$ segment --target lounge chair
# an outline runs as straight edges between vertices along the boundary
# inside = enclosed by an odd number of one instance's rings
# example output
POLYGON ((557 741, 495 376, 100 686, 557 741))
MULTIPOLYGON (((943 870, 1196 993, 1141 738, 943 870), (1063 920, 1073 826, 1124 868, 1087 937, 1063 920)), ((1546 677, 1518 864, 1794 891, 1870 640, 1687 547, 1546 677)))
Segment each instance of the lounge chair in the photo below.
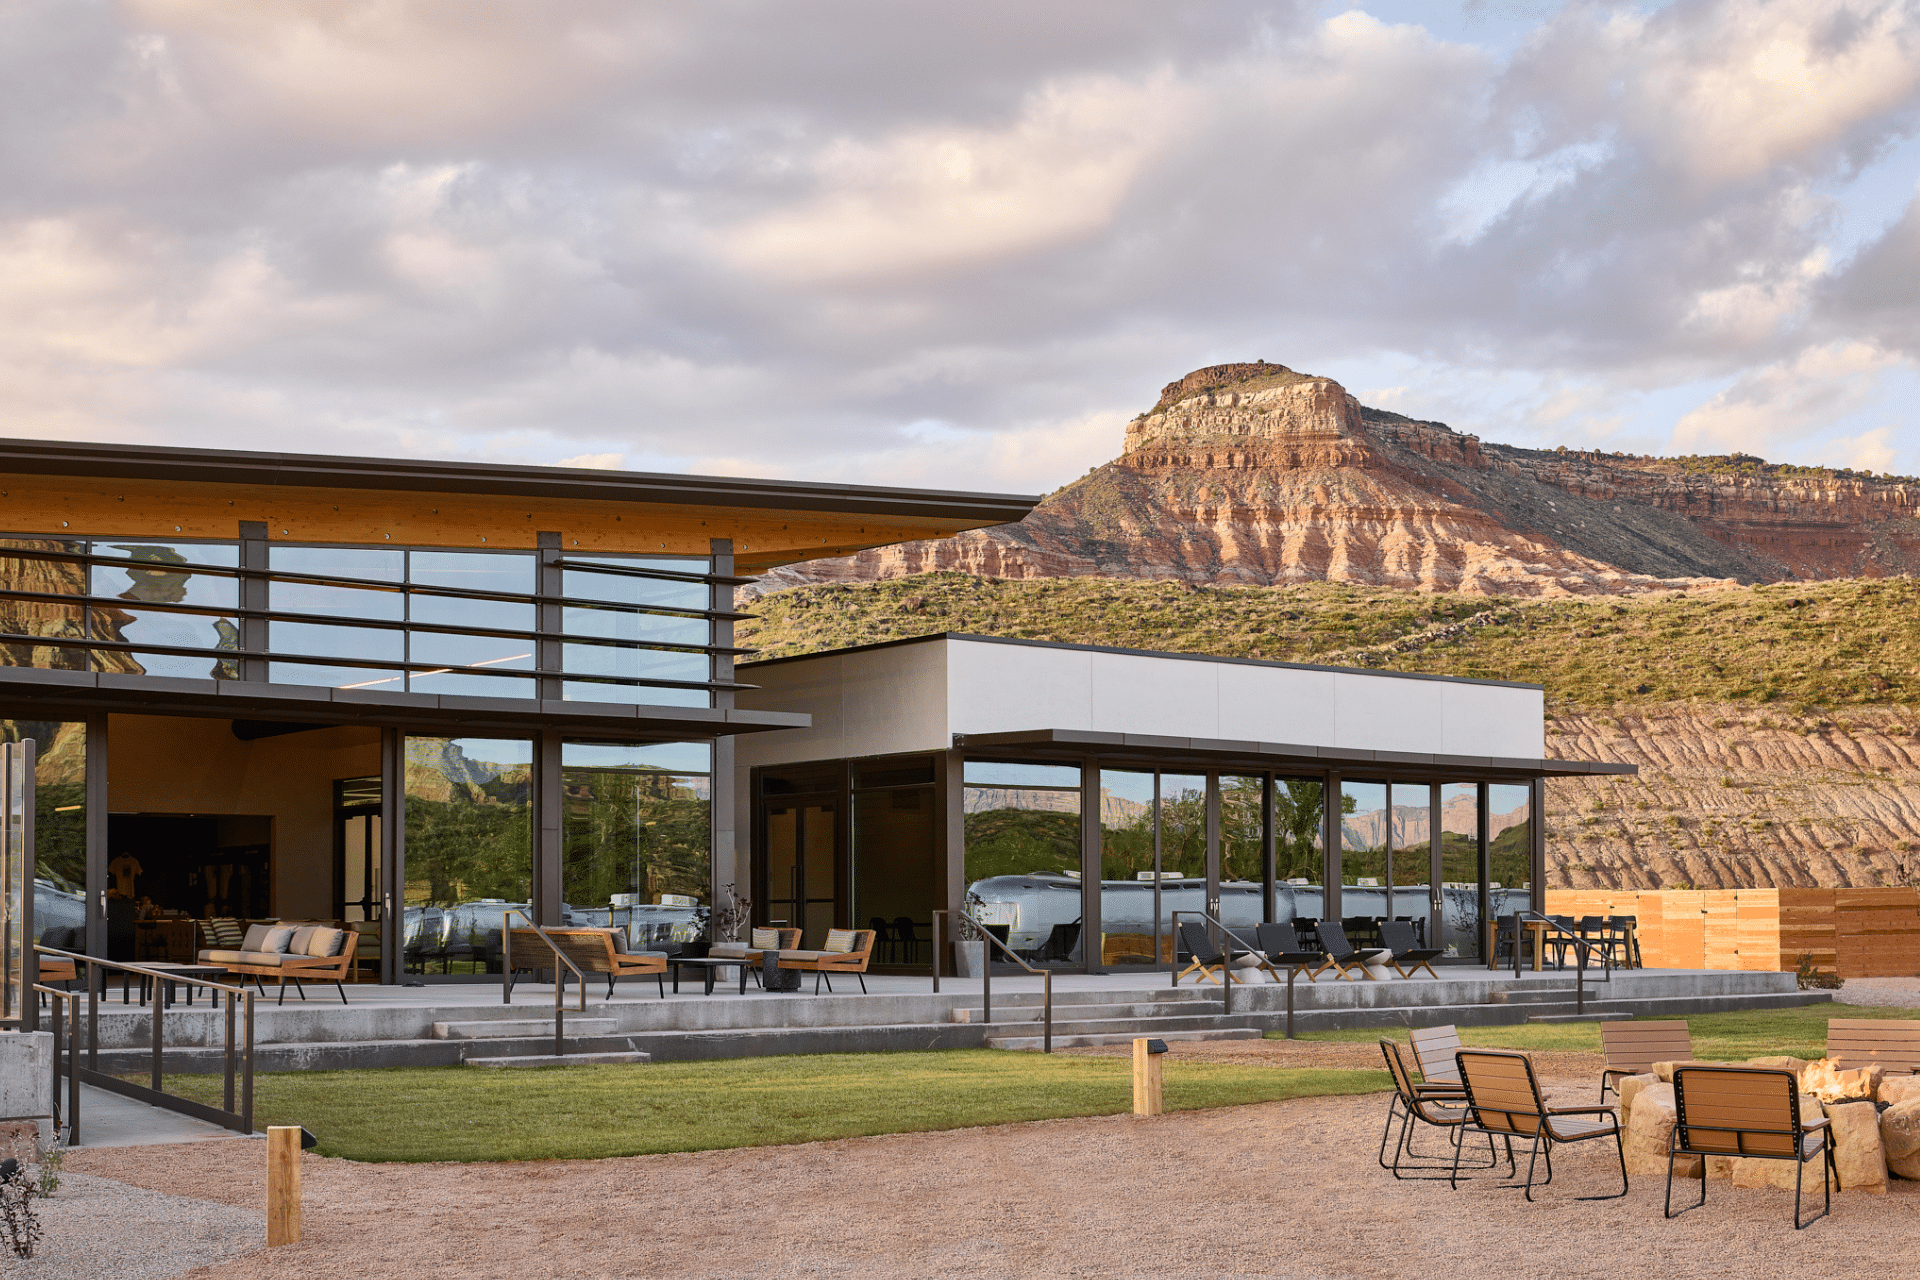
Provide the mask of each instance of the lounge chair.
POLYGON ((871 957, 876 935, 872 929, 854 930, 831 929, 828 933, 820 950, 780 950, 777 962, 782 969, 816 972, 816 995, 824 978, 829 993, 832 993, 831 974, 855 974, 865 995, 864 975, 871 957))
POLYGON ((1794 1223, 1797 1231, 1831 1211, 1831 1189, 1837 1178, 1827 1118, 1804 1122, 1800 1114, 1798 1081, 1790 1071, 1739 1067, 1685 1067, 1674 1071, 1676 1119, 1670 1138, 1665 1217, 1675 1217, 1671 1202, 1674 1160, 1681 1154, 1700 1156, 1700 1198, 1682 1213, 1706 1204, 1706 1156, 1794 1160, 1796 1164, 1794 1223), (1824 1211, 1804 1224, 1799 1217, 1805 1161, 1823 1155, 1824 1211))
POLYGON ((1888 1074, 1920 1073, 1920 1020, 1829 1019, 1826 1056, 1837 1060, 1843 1069, 1856 1069, 1879 1063, 1888 1074))
MULTIPOLYGON (((756 983, 761 981, 760 971, 765 951, 770 949, 776 951, 800 948, 802 930, 773 927, 754 927, 747 942, 720 942, 709 945, 708 956, 715 959, 736 960, 754 973, 756 983)), ((744 989, 744 973, 741 981, 744 989)))
POLYGON ((557 947, 583 974, 604 974, 607 979, 607 999, 613 996, 615 979, 622 976, 655 975, 661 999, 665 998, 664 978, 669 962, 665 952, 628 952, 623 928, 549 928, 542 933, 531 928, 514 928, 509 931, 513 955, 512 968, 517 970, 556 969, 556 978, 564 982, 564 967, 551 957, 557 947))
POLYGON ((1462 1047, 1455 1025, 1447 1024, 1435 1027, 1411 1029, 1409 1037, 1410 1044, 1424 1080, 1437 1087, 1461 1088, 1456 1056, 1462 1047))
MULTIPOLYGON (((1547 1177, 1540 1185, 1550 1185, 1553 1174, 1551 1162, 1553 1147, 1593 1139, 1614 1138, 1622 1177, 1622 1192, 1578 1198, 1585 1200, 1620 1198, 1628 1193, 1628 1179, 1619 1117, 1607 1107, 1548 1108, 1544 1100, 1529 1057, 1521 1052, 1463 1049, 1456 1056, 1470 1114, 1461 1131, 1481 1133, 1494 1137, 1521 1137, 1533 1140, 1524 1197, 1531 1203, 1536 1162, 1544 1155, 1547 1177)), ((1460 1147, 1456 1145, 1456 1185, 1460 1147)))
MULTIPOLYGON (((1227 959, 1225 953, 1211 940, 1205 927, 1197 922, 1188 921, 1181 924, 1178 930, 1180 945, 1187 953, 1191 962, 1175 976, 1174 982, 1197 970, 1200 980, 1219 982, 1220 978, 1214 976, 1215 971, 1226 973, 1227 959)), ((1235 981, 1245 981, 1236 976, 1235 981)))
POLYGON ((1256 927, 1257 950, 1264 956, 1266 969, 1278 976, 1281 969, 1296 971, 1313 981, 1313 969, 1324 960, 1324 954, 1316 949, 1302 949, 1298 935, 1291 923, 1263 923, 1256 927))
POLYGON ((1331 968, 1337 970, 1342 977, 1350 977, 1352 971, 1357 969, 1363 977, 1370 980, 1374 977, 1367 967, 1376 963, 1388 953, 1383 949, 1357 949, 1348 944, 1342 925, 1324 922, 1317 926, 1317 934, 1320 946, 1325 955, 1325 961, 1314 973, 1315 977, 1331 968))
MULTIPOLYGON (((1401 1172, 1401 1161, 1424 1159, 1412 1150, 1413 1122, 1417 1120, 1424 1124, 1447 1131, 1451 1142, 1458 1144, 1461 1129, 1468 1117, 1464 1091, 1458 1087, 1441 1087, 1413 1081, 1396 1042, 1384 1037, 1379 1043, 1394 1085, 1378 1159, 1382 1167, 1390 1170, 1397 1179, 1437 1180, 1448 1175, 1438 1172, 1427 1174, 1406 1174, 1401 1172), (1385 1153, 1397 1119, 1401 1124, 1391 1164, 1385 1153)), ((1477 1168, 1491 1168, 1498 1164, 1497 1154, 1489 1138, 1490 1163, 1477 1168)), ((1507 1146, 1510 1170, 1512 1166, 1511 1142, 1507 1146)), ((1441 1165, 1417 1166, 1439 1170, 1441 1165)))
POLYGON ((1603 1071, 1599 1101, 1603 1103, 1610 1088, 1618 1095, 1617 1082, 1622 1077, 1650 1072, 1655 1062, 1685 1062, 1694 1059, 1688 1023, 1683 1020, 1604 1022, 1600 1024, 1602 1046, 1607 1058, 1607 1066, 1603 1071))
POLYGON ((1438 976, 1431 966, 1431 961, 1444 955, 1443 949, 1418 947, 1413 924, 1405 922, 1390 921, 1382 923, 1380 927, 1383 943, 1391 955, 1388 962, 1401 978, 1409 978, 1421 968, 1425 968, 1431 977, 1437 980, 1438 976))

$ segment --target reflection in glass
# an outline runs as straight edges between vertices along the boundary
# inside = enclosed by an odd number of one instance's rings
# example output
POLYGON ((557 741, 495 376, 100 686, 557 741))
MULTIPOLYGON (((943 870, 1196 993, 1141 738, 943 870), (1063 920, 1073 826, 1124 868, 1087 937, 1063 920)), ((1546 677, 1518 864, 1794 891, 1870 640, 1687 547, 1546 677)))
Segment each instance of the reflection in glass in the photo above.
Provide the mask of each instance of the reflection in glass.
POLYGON ((1431 868, 1431 785, 1395 782, 1390 787, 1390 890, 1389 914, 1395 918, 1411 918, 1420 937, 1430 936, 1431 897, 1428 884, 1431 868))
POLYGON ((1495 915, 1530 909, 1532 865, 1531 788, 1525 785, 1490 784, 1488 790, 1489 826, 1489 887, 1497 886, 1503 892, 1496 894, 1495 915))
POLYGON ((1281 883, 1298 887, 1322 885, 1324 873, 1324 784, 1320 779, 1278 778, 1275 782, 1274 805, 1276 876, 1281 883))
POLYGON ((564 630, 567 635, 654 643, 703 646, 709 642, 709 623, 704 619, 669 614, 639 613, 608 609, 568 607, 562 610, 564 630))
POLYGON ((0 741, 16 742, 30 738, 36 743, 34 841, 35 875, 33 932, 35 939, 47 928, 85 925, 86 842, 85 829, 86 724, 82 721, 46 721, 0 720, 0 741))
MULTIPOLYGON (((376 620, 400 620, 404 612, 404 596, 398 592, 311 583, 275 581, 269 587, 270 606, 276 611, 309 613, 376 620)), ((308 573, 355 578, 399 584, 405 576, 404 553, 398 550, 273 545, 269 550, 269 566, 275 573, 308 573)))
POLYGON ((1069 917, 1050 923, 1043 936, 1023 937, 1017 908, 999 898, 998 889, 980 883, 995 877, 1046 877, 1049 884, 1071 891, 1077 904, 1080 892, 1080 768, 1069 765, 1037 765, 968 761, 965 766, 962 806, 965 838, 964 864, 968 903, 988 927, 1005 926, 1022 944, 1008 943, 1034 961, 1080 962, 1082 912, 1076 904, 1069 917))
MULTIPOLYGON (((410 662, 444 664, 448 667, 478 667, 493 671, 533 670, 534 652, 529 640, 412 631, 408 636, 410 662)), ((513 678, 459 671, 411 671, 407 687, 414 692, 490 697, 534 697, 534 682, 529 678, 513 678)))
POLYGON ((1444 926, 1433 945, 1443 946, 1450 957, 1477 958, 1483 955, 1480 923, 1479 890, 1480 881, 1478 791, 1479 783, 1448 783, 1441 786, 1442 885, 1444 926))
POLYGON ((532 745, 528 740, 410 737, 405 742, 406 779, 405 818, 406 865, 404 939, 407 968, 419 971, 454 947, 489 947, 488 931, 499 929, 506 909, 530 910, 532 879, 530 800, 532 745))
POLYGON ((833 927, 837 885, 836 847, 837 801, 790 804, 769 801, 765 814, 767 848, 762 919, 769 926, 801 929, 803 947, 820 948, 827 930, 833 927))
POLYGON ((1160 783, 1161 870, 1183 878, 1205 879, 1207 866, 1207 781, 1205 775, 1162 773, 1160 783))
MULTIPOLYGON (((563 594, 569 598, 661 608, 700 611, 708 608, 711 588, 705 583, 657 579, 570 569, 563 572, 563 594)), ((671 558, 629 559, 601 556, 594 559, 626 567, 659 569, 676 572, 706 573, 710 563, 704 558, 671 558)))
POLYGON ((1346 780, 1342 782, 1341 853, 1343 886, 1380 887, 1385 885, 1387 876, 1386 784, 1346 780))
MULTIPOLYGON (((404 636, 398 631, 307 623, 273 622, 269 623, 269 647, 272 652, 324 658, 339 657, 383 661, 403 660, 404 636)), ((399 692, 405 688, 401 670, 374 667, 342 666, 275 661, 270 666, 270 679, 275 682, 345 688, 363 688, 399 692)))
MULTIPOLYGON (((0 584, 11 590, 57 595, 85 595, 89 576, 80 561, 3 555, 4 548, 85 554, 86 542, 12 537, 0 539, 0 584)), ((82 639, 86 634, 86 619, 82 607, 42 601, 0 599, 0 634, 82 639)), ((82 646, 12 643, 0 645, 0 665, 69 670, 87 670, 89 652, 82 646)), ((131 669, 131 659, 119 652, 102 652, 100 670, 121 671, 131 669)))
MULTIPOLYGON (((1158 869, 1155 815, 1155 774, 1150 771, 1103 770, 1100 775, 1101 851, 1103 899, 1101 963, 1106 964, 1153 964, 1156 932, 1164 939, 1158 949, 1170 960, 1171 931, 1163 927, 1156 931, 1150 920, 1145 930, 1135 931, 1116 929, 1104 910, 1106 882, 1154 882, 1158 869)), ((1167 916, 1164 908, 1160 916, 1163 926, 1167 916)))
MULTIPOLYGON (((196 573, 176 567, 190 563, 232 566, 238 563, 238 547, 230 543, 189 544, 95 543, 94 554, 124 557, 140 566, 94 565, 91 571, 93 595, 117 597, 135 604, 182 604, 231 609, 238 605, 238 582, 231 576, 196 573)), ((237 650, 239 635, 236 618, 146 609, 93 609, 92 634, 97 638, 171 646, 237 650)), ((199 656, 137 652, 121 654, 126 670, 182 678, 238 678, 238 663, 199 656)))
MULTIPOLYGON (((535 593, 536 559, 526 553, 440 552, 416 551, 409 553, 408 580, 417 585, 528 595, 535 593)), ((497 629, 533 629, 534 621, 533 605, 410 593, 407 615, 411 621, 448 625, 471 625, 497 629)))
POLYGON ((710 752, 705 744, 664 744, 664 749, 570 742, 563 744, 564 831, 563 836, 563 891, 571 923, 622 928, 633 949, 672 951, 704 939, 711 900, 711 805, 710 752), (649 767, 650 760, 675 751, 681 756, 700 756, 700 773, 665 772, 649 767))
POLYGON ((1265 795, 1264 779, 1258 776, 1220 775, 1220 799, 1221 881, 1260 883, 1264 878, 1265 795))

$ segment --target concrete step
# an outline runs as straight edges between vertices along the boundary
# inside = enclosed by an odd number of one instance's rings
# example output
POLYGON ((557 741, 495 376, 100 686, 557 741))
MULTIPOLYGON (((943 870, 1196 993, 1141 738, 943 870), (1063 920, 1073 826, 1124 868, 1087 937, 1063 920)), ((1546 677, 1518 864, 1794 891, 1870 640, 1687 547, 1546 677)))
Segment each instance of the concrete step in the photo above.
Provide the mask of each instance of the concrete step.
POLYGON ((1555 1014, 1542 1014, 1532 1015, 1527 1018, 1527 1023, 1569 1023, 1629 1020, 1636 1015, 1628 1012, 1621 1011, 1617 1012, 1555 1014))
MULTIPOLYGON (((1222 1012, 1222 1002, 1216 999, 1149 1002, 1132 1001, 1099 1003, 1054 1003, 1053 1012, 1056 1023, 1070 1017, 1074 1021, 1209 1016, 1222 1012)), ((1038 1022, 1045 1011, 1042 1005, 1001 1006, 996 1000, 991 1023, 1038 1022)), ((969 1007, 950 1010, 950 1021, 960 1024, 979 1024, 986 1021, 983 1007, 969 1007)))
MULTIPOLYGON (((1231 1018, 1215 1015, 1209 1016, 1103 1019, 1061 1018, 1056 1011, 1053 1027, 1054 1035, 1083 1035, 1162 1036, 1171 1032, 1205 1032, 1218 1030, 1260 1028, 1270 1024, 1271 1018, 1265 1015, 1235 1015, 1231 1018)), ((1009 1024, 1021 1029, 1021 1034, 1036 1034, 1041 1026, 1036 1019, 1009 1024)), ((997 1033, 998 1024, 987 1024, 989 1037, 997 1033)))
MULTIPOLYGON (((460 1058, 469 1061, 483 1058, 551 1055, 555 1043, 550 1023, 542 1035, 469 1039, 458 1042, 460 1058)), ((627 1034, 601 1035, 574 1035, 570 1025, 564 1038, 564 1046, 570 1054, 586 1053, 629 1052, 635 1049, 632 1036, 627 1034)))
MULTIPOLYGON (((1136 1038, 1154 1038, 1171 1041, 1189 1041, 1262 1038, 1263 1032, 1255 1028, 1230 1028, 1206 1030, 1184 1030, 1166 1031, 1148 1028, 1135 1032, 1116 1032, 1077 1034, 1056 1034, 1051 1038, 1054 1049, 1130 1043, 1136 1038)), ((1036 1035, 989 1036, 986 1041, 987 1047, 1006 1050, 1040 1050, 1043 1046, 1043 1037, 1036 1035)))
MULTIPOLYGON (((555 1020, 550 1016, 537 1019, 503 1019, 433 1022, 431 1038, 447 1040, 495 1039, 552 1035, 555 1020)), ((619 1030, 617 1019, 570 1016, 563 1018, 564 1030, 570 1038, 575 1035, 590 1036, 613 1034, 619 1030)))
POLYGON ((524 1055, 477 1057, 464 1059, 467 1066, 496 1068, 601 1065, 647 1063, 652 1061, 651 1054, 635 1051, 578 1053, 559 1055, 524 1055))

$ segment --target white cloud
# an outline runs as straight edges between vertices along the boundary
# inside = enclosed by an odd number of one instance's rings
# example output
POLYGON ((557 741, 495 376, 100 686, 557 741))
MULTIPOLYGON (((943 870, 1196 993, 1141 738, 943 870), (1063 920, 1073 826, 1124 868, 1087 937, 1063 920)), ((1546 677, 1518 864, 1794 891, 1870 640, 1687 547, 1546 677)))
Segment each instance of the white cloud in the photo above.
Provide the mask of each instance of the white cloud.
POLYGON ((1881 427, 1855 436, 1843 437, 1831 442, 1824 451, 1820 460, 1832 466, 1887 473, 1893 470, 1899 452, 1892 439, 1894 427, 1881 427))
POLYGON ((1673 448, 1687 453, 1737 451, 1762 454, 1798 437, 1811 434, 1865 406, 1876 392, 1881 375, 1898 364, 1896 357, 1870 344, 1844 341, 1804 351, 1792 359, 1751 371, 1680 420, 1673 433, 1673 448))
POLYGON ((586 454, 560 459, 557 465, 584 469, 617 470, 623 469, 625 465, 625 455, 617 452, 586 454))

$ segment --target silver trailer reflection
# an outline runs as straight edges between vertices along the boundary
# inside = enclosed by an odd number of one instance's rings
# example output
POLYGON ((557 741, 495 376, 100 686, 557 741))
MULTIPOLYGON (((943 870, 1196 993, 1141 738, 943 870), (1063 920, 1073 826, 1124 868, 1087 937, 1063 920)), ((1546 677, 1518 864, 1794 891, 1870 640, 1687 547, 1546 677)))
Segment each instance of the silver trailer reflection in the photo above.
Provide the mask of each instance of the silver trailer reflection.
MULTIPOLYGON (((968 889, 969 906, 977 918, 997 932, 1004 927, 1007 947, 1025 956, 1083 963, 1085 942, 1074 929, 1082 919, 1080 880, 1058 875, 993 876, 974 882, 968 889), (1072 937, 1070 953, 1059 944, 1072 937)), ((1429 891, 1425 884, 1395 887, 1341 886, 1342 915, 1346 917, 1411 918, 1429 942, 1451 956, 1478 956, 1477 890, 1466 887, 1442 887, 1440 925, 1432 923, 1429 891)), ((1154 884, 1149 881, 1102 881, 1100 916, 1104 935, 1154 936, 1154 884)), ((1262 886, 1252 882, 1222 883, 1220 920, 1231 929, 1249 928, 1263 922, 1262 886)), ((1159 934, 1172 935, 1174 911, 1200 913, 1206 909, 1204 879, 1161 880, 1159 934)), ((1319 886, 1281 885, 1275 890, 1275 922, 1324 918, 1325 891, 1319 886)), ((1490 902, 1496 916, 1530 908, 1531 896, 1527 890, 1492 889, 1490 902)), ((1137 958, 1144 963, 1153 952, 1150 942, 1137 958)))

